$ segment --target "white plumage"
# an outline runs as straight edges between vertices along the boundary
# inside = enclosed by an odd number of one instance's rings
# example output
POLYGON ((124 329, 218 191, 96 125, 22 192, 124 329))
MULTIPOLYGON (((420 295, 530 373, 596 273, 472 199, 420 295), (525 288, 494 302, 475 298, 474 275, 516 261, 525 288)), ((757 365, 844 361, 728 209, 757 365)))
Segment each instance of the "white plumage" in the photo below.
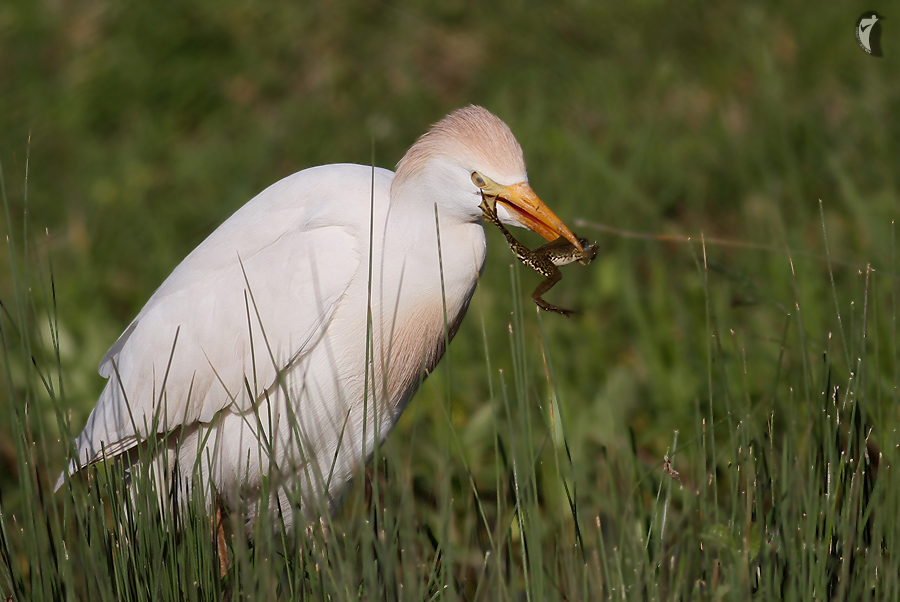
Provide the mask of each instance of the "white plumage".
POLYGON ((520 147, 505 124, 486 110, 473 106, 455 112, 434 126, 403 157, 396 172, 346 163, 303 170, 270 186, 225 221, 172 272, 103 359, 99 372, 109 380, 77 443, 69 472, 135 448, 151 436, 163 442, 152 467, 160 478, 165 465, 189 486, 212 486, 226 508, 245 511, 251 520, 261 500, 253 498, 264 476, 275 476, 274 501, 287 508, 291 491, 300 492, 305 514, 312 515, 322 499, 333 509, 353 470, 391 430, 420 382, 444 353, 445 313, 451 339, 463 317, 484 264, 486 247, 480 212, 481 192, 471 176, 476 171, 499 185, 498 215, 509 225, 526 225, 550 240, 561 234, 578 246, 576 238, 530 190, 520 147), (366 351, 368 308, 371 302, 371 345, 366 351))

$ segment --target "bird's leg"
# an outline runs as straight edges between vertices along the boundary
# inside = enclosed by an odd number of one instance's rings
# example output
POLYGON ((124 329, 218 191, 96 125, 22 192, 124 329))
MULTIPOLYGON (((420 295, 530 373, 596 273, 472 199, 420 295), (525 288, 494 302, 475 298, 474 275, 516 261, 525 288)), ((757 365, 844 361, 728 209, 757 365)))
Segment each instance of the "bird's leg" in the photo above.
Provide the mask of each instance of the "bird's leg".
POLYGON ((220 499, 216 495, 215 512, 213 519, 213 535, 216 545, 217 553, 219 564, 220 578, 224 578, 228 571, 230 564, 227 548, 224 527, 224 511, 220 499))

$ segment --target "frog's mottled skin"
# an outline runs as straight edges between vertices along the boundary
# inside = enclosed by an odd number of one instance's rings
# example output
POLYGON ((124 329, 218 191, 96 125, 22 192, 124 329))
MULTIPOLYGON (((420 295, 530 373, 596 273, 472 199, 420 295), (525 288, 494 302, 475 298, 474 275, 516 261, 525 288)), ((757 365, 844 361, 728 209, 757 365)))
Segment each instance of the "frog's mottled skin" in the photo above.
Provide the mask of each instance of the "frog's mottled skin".
POLYGON ((575 312, 550 304, 542 299, 542 295, 551 289, 563 276, 557 267, 577 261, 586 265, 596 256, 596 245, 582 238, 578 239, 584 250, 579 252, 566 238, 560 237, 532 251, 513 237, 497 216, 496 211, 496 198, 482 194, 483 200, 480 206, 485 218, 499 228, 506 238, 511 249, 522 263, 546 277, 533 292, 532 298, 541 309, 552 311, 568 316, 575 312))

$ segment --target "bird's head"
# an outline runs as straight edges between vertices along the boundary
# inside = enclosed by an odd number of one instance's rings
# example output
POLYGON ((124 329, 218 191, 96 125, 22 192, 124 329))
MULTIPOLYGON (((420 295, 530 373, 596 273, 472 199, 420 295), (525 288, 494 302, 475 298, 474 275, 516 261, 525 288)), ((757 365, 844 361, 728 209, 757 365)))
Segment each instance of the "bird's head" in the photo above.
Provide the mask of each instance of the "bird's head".
POLYGON ((486 201, 494 208, 501 221, 508 225, 528 228, 551 242, 561 236, 568 240, 581 252, 582 247, 578 238, 540 199, 529 186, 522 149, 506 124, 487 110, 473 105, 455 111, 436 124, 412 146, 398 164, 392 188, 392 198, 428 199, 438 203, 440 215, 454 216, 463 221, 476 221, 482 216, 481 204, 486 201))

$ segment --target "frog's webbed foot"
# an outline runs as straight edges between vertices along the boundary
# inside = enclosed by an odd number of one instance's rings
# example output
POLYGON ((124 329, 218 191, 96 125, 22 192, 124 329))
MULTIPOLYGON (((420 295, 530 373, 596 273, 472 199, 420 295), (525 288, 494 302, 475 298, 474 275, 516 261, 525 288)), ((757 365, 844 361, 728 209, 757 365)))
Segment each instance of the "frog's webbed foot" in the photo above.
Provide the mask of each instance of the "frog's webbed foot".
POLYGON ((539 284, 532 294, 532 298, 539 307, 546 311, 552 311, 568 317, 579 312, 572 310, 568 310, 551 304, 542 299, 542 295, 548 291, 561 279, 562 275, 558 268, 555 268, 553 273, 545 280, 539 284))
POLYGON ((496 213, 496 209, 497 197, 485 194, 482 190, 481 194, 482 200, 479 206, 484 216, 493 223, 498 224, 499 219, 496 213))
POLYGON ((538 296, 533 296, 535 303, 542 309, 546 311, 550 311, 558 313, 567 317, 572 316, 570 315, 581 313, 577 311, 565 309, 551 304, 545 301, 538 296))

